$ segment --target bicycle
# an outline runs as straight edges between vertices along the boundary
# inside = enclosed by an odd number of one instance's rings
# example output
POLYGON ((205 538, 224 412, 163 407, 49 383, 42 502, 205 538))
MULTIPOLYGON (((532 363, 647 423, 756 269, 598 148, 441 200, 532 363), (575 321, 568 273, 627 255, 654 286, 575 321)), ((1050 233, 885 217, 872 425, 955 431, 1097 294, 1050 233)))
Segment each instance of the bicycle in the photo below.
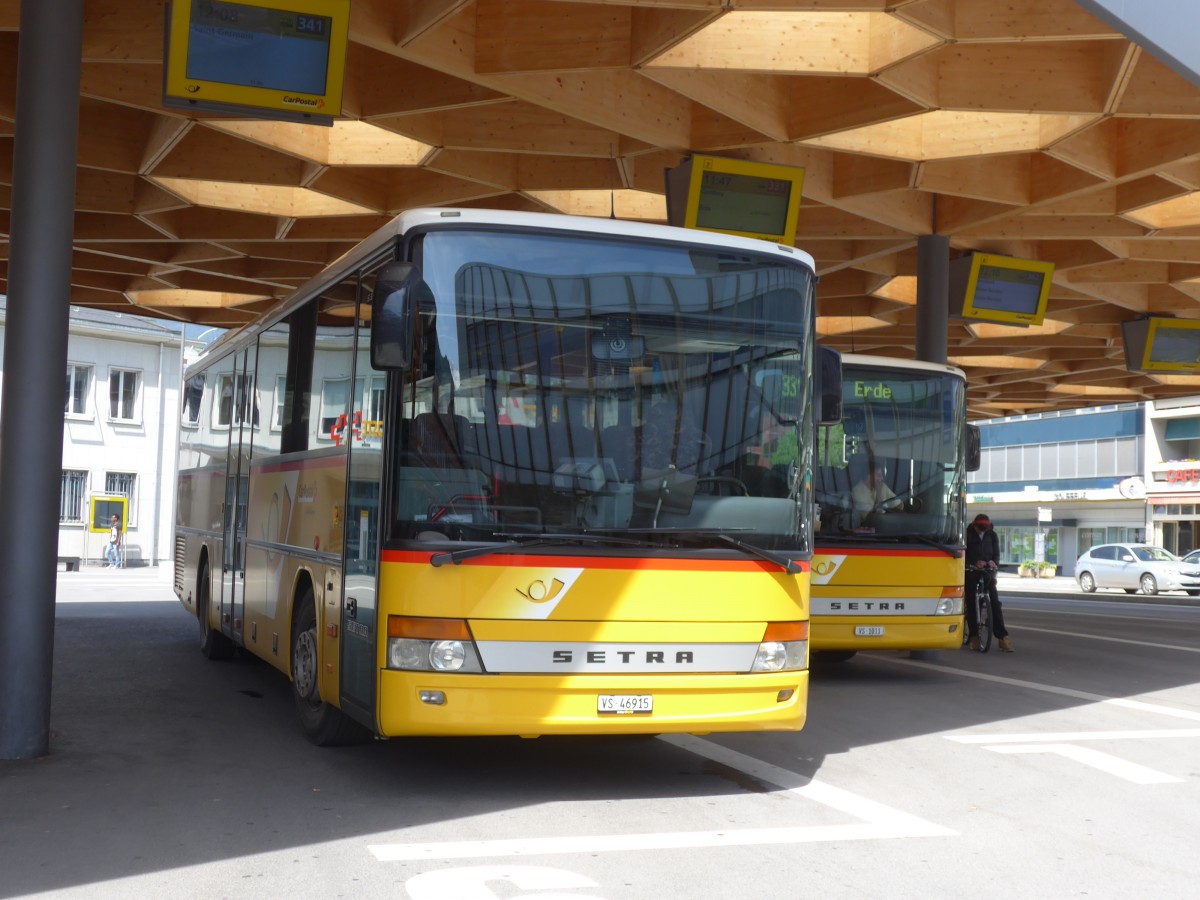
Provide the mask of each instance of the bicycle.
MULTIPOLYGON (((988 589, 988 578, 995 578, 992 572, 979 571, 970 579, 974 584, 974 589, 966 599, 966 602, 974 605, 978 645, 974 648, 981 652, 989 652, 992 638, 990 595, 988 589)), ((963 646, 969 646, 971 634, 969 625, 970 617, 968 616, 965 623, 963 638, 963 646)))

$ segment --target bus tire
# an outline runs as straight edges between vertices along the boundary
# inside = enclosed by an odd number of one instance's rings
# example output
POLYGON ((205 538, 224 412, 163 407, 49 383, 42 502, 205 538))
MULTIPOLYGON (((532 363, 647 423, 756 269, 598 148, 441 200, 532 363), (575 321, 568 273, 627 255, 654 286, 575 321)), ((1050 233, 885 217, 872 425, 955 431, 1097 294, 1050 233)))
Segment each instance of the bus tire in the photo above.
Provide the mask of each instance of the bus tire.
POLYGON ((210 615, 211 597, 211 579, 208 563, 203 562, 200 569, 197 586, 197 616, 200 634, 200 648, 203 655, 210 660, 225 660, 231 658, 235 649, 234 643, 225 635, 212 627, 210 615))
POLYGON ((299 597, 294 615, 291 645, 291 665, 293 696, 301 727, 311 742, 319 746, 335 746, 361 742, 369 736, 367 730, 321 699, 319 691, 319 659, 314 596, 310 585, 299 597))

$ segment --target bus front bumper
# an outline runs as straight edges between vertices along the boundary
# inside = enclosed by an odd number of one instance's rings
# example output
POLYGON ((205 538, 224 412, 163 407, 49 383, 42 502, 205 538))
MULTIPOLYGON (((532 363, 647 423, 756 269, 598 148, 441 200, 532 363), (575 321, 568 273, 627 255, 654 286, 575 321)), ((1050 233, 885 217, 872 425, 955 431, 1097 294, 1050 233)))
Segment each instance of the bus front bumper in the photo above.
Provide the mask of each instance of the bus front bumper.
POLYGON ((874 619, 860 618, 850 621, 837 618, 822 621, 815 616, 810 621, 810 649, 813 653, 830 650, 901 650, 955 649, 962 645, 963 616, 959 615, 917 619, 878 617, 874 619), (856 633, 857 629, 867 633, 856 633))
MULTIPOLYGON (((596 675, 555 676, 541 675, 452 675, 387 670, 380 672, 379 729, 383 736, 486 735, 561 735, 691 733, 754 731, 798 731, 804 726, 807 706, 808 670, 748 675, 618 676, 596 675), (605 713, 599 711, 602 697, 649 698, 650 712, 605 713)), ((631 705, 646 705, 644 698, 631 705)))

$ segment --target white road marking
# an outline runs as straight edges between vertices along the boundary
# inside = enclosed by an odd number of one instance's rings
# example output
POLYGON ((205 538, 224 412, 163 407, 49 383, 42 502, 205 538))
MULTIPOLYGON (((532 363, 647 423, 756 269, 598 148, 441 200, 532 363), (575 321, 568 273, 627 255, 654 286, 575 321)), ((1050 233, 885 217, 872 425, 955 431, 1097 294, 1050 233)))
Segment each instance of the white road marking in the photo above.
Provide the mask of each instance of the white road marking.
MULTIPOLYGON (((594 881, 579 874, 558 869, 528 866, 509 865, 505 866, 480 866, 438 870, 417 875, 406 882, 405 887, 412 900, 499 900, 499 895, 487 887, 488 883, 500 883, 528 891, 543 891, 549 889, 592 889, 600 887, 594 881)), ((547 900, 570 898, 602 900, 593 894, 542 893, 513 895, 506 892, 505 896, 535 897, 547 900)))
POLYGON ((664 735, 658 739, 691 753, 727 765, 754 778, 777 785, 792 795, 824 805, 861 821, 852 824, 738 829, 709 831, 574 836, 396 844, 369 844, 369 851, 380 861, 398 861, 537 856, 542 855, 792 844, 834 841, 954 836, 957 832, 885 805, 726 748, 707 740, 687 735, 664 735))
POLYGON ((1151 648, 1185 652, 1200 653, 1200 647, 1141 641, 1124 638, 1105 636, 1075 632, 1068 632, 1057 629, 1051 629, 1023 626, 1012 626, 1014 630, 1052 634, 1056 635, 1117 643, 1151 648))
POLYGON ((1080 747, 1062 743, 1043 743, 1041 744, 1010 744, 985 746, 985 749, 1000 753, 1015 754, 1040 753, 1053 753, 1121 778, 1130 782, 1143 785, 1181 782, 1182 779, 1116 757, 1091 748, 1080 747))
POLYGON ((753 777, 787 789, 791 793, 863 820, 874 826, 894 830, 896 836, 942 836, 955 834, 955 832, 861 796, 773 765, 724 747, 714 742, 687 735, 663 735, 658 739, 692 753, 729 766, 753 777))
POLYGON ((947 739, 960 743, 969 744, 1031 743, 1040 741, 1055 742, 1102 740, 1179 738, 1191 738, 1200 737, 1200 729, 1152 729, 1148 730, 1120 731, 1068 732, 1048 733, 947 735, 947 739))
POLYGON ((882 655, 871 658, 889 663, 934 671, 941 673, 1014 686, 1137 711, 1200 722, 1200 712, 1175 708, 1141 701, 1109 697, 1095 693, 995 675, 896 657, 882 655))

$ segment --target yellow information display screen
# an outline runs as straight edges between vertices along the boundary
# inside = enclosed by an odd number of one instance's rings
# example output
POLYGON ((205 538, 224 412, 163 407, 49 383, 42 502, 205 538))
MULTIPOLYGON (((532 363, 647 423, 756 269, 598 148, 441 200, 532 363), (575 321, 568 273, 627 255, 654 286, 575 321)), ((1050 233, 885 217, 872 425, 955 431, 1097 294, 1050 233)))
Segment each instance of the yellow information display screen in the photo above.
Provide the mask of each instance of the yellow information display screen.
POLYGON ((668 204, 668 219, 671 225, 762 239, 793 246, 798 222, 804 172, 803 168, 733 159, 694 155, 675 169, 666 171, 666 189, 668 204))
POLYGON ((1200 374, 1200 320, 1187 320, 1164 316, 1151 316, 1129 321, 1122 324, 1127 367, 1132 371, 1184 374, 1200 374))
POLYGON ((213 110, 275 118, 328 121, 340 113, 348 29, 349 0, 262 0, 253 4, 220 0, 173 0, 168 12, 164 100, 167 106, 213 110))
POLYGON ((122 533, 126 530, 128 498, 121 496, 95 496, 90 499, 89 531, 107 533, 111 526, 111 515, 118 515, 122 533))

